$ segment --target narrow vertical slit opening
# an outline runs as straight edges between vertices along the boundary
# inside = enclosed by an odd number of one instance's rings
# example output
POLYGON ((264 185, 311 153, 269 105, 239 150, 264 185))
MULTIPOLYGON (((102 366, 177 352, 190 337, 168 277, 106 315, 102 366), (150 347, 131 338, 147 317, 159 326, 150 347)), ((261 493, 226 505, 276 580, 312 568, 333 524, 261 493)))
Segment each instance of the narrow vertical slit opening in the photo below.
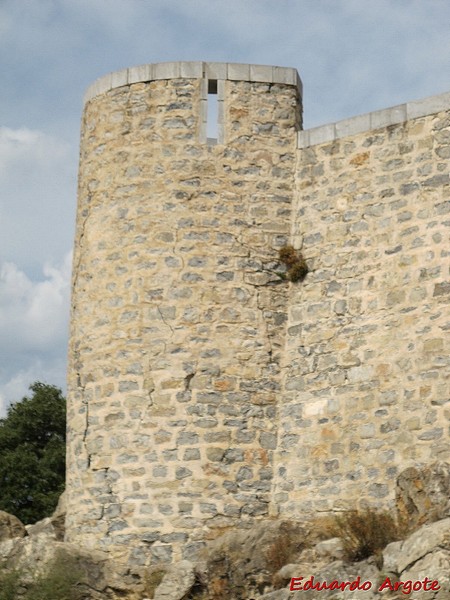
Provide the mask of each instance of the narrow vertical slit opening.
POLYGON ((217 89, 218 91, 217 80, 210 80, 208 82, 207 107, 207 141, 212 144, 217 143, 218 135, 218 96, 217 89))

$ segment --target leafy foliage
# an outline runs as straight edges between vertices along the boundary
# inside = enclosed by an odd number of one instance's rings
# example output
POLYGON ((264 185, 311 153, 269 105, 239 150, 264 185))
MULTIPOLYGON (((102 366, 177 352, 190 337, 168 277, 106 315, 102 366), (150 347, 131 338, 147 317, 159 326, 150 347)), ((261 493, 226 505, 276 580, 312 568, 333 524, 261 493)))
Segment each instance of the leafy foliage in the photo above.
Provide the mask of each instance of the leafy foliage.
POLYGON ((26 397, 8 409, 7 417, 0 420, 0 509, 16 515, 24 524, 33 523, 51 514, 55 509, 58 499, 64 488, 65 472, 65 445, 66 427, 65 400, 60 389, 54 386, 37 382, 29 387, 33 394, 31 398, 26 397))

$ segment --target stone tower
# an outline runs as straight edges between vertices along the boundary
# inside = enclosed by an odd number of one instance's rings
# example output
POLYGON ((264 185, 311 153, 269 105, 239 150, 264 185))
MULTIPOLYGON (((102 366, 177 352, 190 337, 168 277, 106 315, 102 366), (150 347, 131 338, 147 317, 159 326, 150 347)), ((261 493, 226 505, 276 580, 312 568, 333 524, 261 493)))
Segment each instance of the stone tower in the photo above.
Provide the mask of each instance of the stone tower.
POLYGON ((392 507, 397 474, 406 467, 450 458, 449 329, 450 93, 409 103, 305 131, 301 131, 301 84, 295 69, 251 65, 197 62, 148 65, 114 73, 94 83, 87 92, 82 129, 77 229, 75 242, 68 396, 67 540, 108 551, 123 562, 140 565, 192 557, 208 539, 231 527, 250 527, 255 520, 277 518, 302 521, 307 515, 368 505, 392 507), (311 271, 301 285, 280 278, 279 249, 287 244, 301 250, 311 271))
POLYGON ((114 73, 96 82, 87 92, 82 128, 77 227, 75 247, 69 377, 68 450, 68 541, 113 552, 118 558, 139 563, 181 559, 199 548, 210 531, 268 516, 276 442, 277 396, 281 388, 280 363, 284 342, 287 285, 273 272, 279 249, 289 241, 297 131, 301 125, 301 84, 295 69, 249 65, 199 62, 155 64, 114 73), (207 139, 208 110, 214 99, 217 103, 216 139, 207 139))

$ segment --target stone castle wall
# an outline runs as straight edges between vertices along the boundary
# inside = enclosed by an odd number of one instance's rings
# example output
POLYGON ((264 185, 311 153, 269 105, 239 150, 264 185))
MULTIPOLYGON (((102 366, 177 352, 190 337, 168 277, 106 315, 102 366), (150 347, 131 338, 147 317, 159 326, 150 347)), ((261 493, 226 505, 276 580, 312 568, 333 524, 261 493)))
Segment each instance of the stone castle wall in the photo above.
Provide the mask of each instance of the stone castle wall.
POLYGON ((275 260, 278 248, 288 243, 297 129, 300 116, 297 86, 267 82, 222 80, 224 109, 223 124, 224 146, 201 143, 203 78, 179 77, 117 87, 88 101, 84 115, 79 192, 79 209, 75 261, 69 387, 69 540, 126 553, 135 545, 133 560, 141 560, 141 552, 161 560, 180 559, 179 546, 184 545, 184 557, 191 555, 208 529, 235 525, 237 521, 268 514, 276 440, 277 400, 281 386, 279 365, 284 344, 287 286, 265 286, 270 276, 260 271, 275 260))
POLYGON ((77 229, 75 244, 68 395, 68 541, 112 551, 118 558, 140 564, 188 557, 223 528, 250 525, 253 520, 278 516, 301 520, 307 512, 354 506, 356 500, 389 504, 397 470, 410 463, 448 455, 448 390, 444 379, 449 265, 447 250, 449 117, 440 109, 399 124, 378 123, 377 131, 331 128, 297 133, 301 126, 301 86, 295 69, 214 63, 171 63, 134 68, 105 77, 88 90, 82 128, 77 229), (289 243, 302 250, 311 270, 304 283, 293 284, 279 278, 278 249, 289 243), (207 89, 217 91, 219 103, 218 144, 206 142, 207 89))
POLYGON ((450 150, 450 110, 440 112, 303 147, 298 152, 292 235, 295 245, 300 246, 312 269, 302 286, 290 285, 284 385, 280 408, 275 501, 282 515, 289 516, 306 512, 350 508, 360 504, 386 505, 392 502, 396 476, 404 467, 449 457, 449 300, 450 150))

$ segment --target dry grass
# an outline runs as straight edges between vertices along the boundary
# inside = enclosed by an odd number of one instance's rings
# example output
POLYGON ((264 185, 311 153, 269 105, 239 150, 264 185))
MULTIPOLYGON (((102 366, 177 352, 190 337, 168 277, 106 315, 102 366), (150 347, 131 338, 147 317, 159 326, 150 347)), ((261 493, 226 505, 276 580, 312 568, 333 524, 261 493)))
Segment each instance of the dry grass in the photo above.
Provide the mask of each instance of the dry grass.
POLYGON ((404 538, 403 528, 399 526, 394 518, 389 513, 383 512, 377 512, 370 509, 362 511, 350 511, 344 514, 334 517, 334 524, 330 529, 330 533, 334 536, 341 538, 343 545, 346 560, 353 562, 359 561, 367 558, 373 555, 379 555, 386 545, 392 542, 404 538))
POLYGON ((285 565, 293 562, 295 558, 301 551, 304 547, 304 539, 300 536, 297 525, 287 522, 283 523, 279 533, 270 544, 264 554, 266 561, 266 567, 268 571, 274 575, 285 565))

